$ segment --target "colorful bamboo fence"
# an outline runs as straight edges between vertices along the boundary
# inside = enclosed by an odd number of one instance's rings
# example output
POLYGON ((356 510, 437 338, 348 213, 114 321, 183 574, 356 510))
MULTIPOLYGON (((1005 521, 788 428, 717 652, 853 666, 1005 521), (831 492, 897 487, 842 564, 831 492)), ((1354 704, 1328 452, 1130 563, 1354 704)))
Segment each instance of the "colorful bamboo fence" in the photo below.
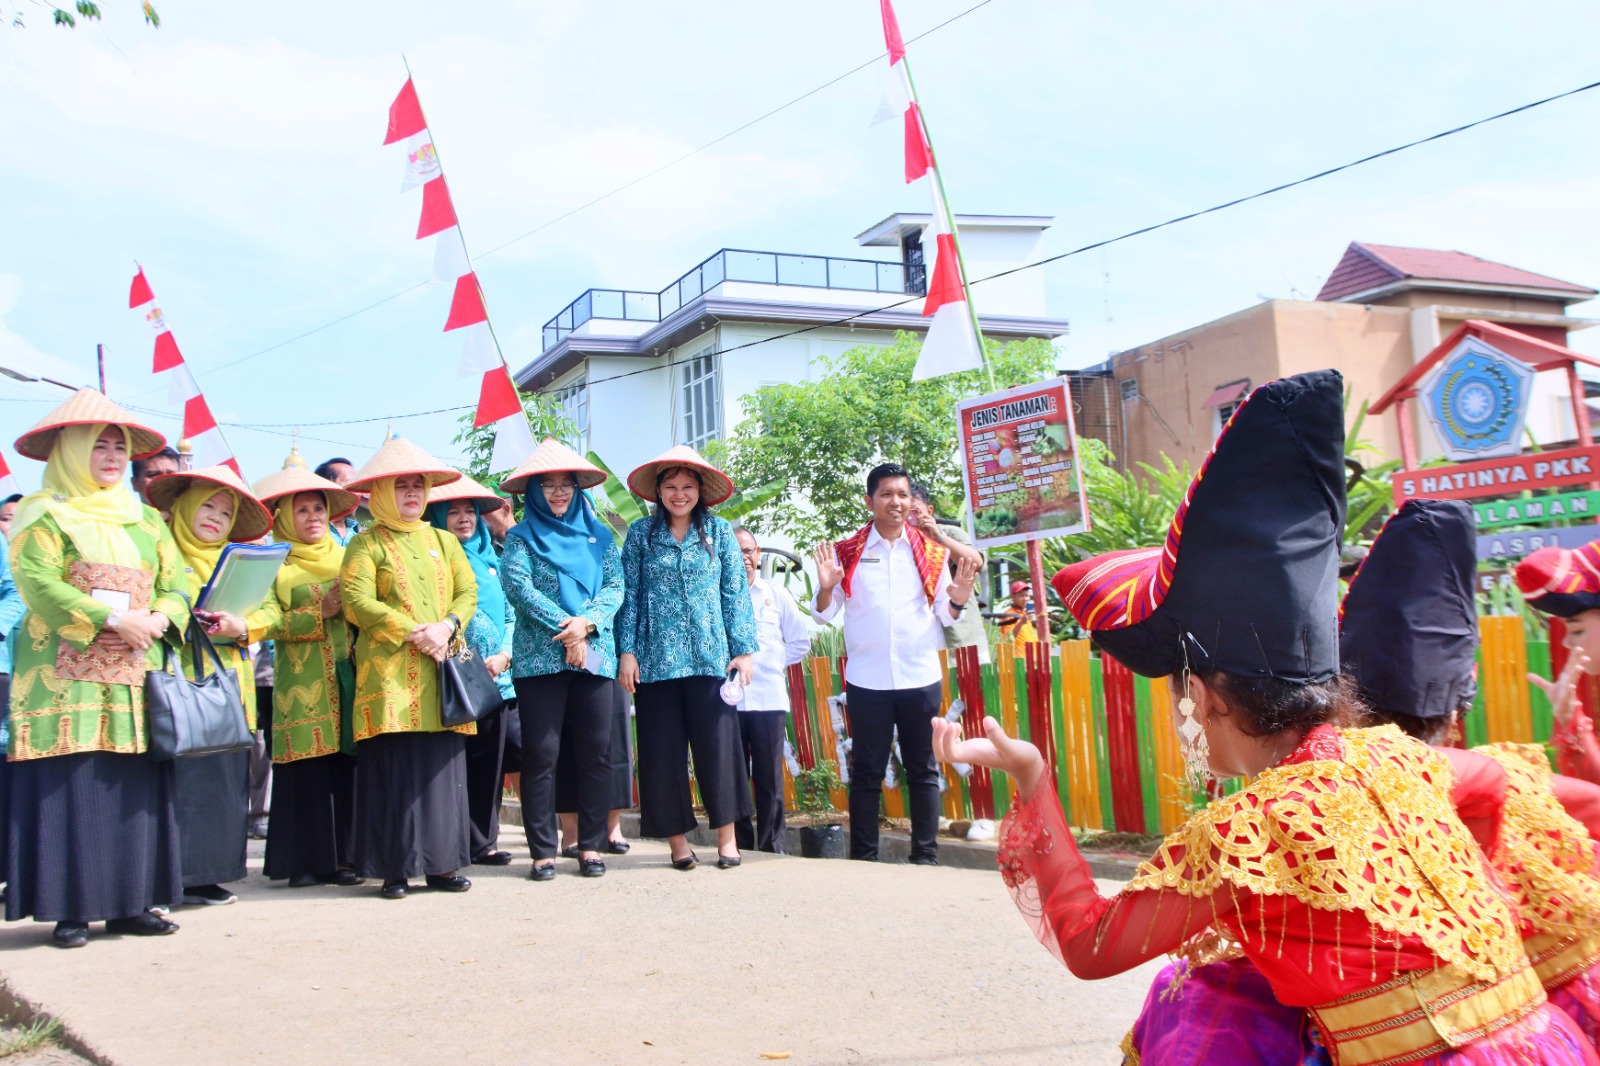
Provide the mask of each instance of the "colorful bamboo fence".
MULTIPOLYGON (((991 664, 980 665, 970 651, 947 657, 942 714, 958 696, 967 708, 961 719, 967 735, 982 735, 982 717, 995 716, 1010 734, 1035 742, 1052 768, 1063 807, 1075 827, 1161 834, 1177 827, 1204 798, 1186 774, 1174 725, 1171 693, 1165 679, 1144 679, 1093 652, 1087 641, 1069 641, 1056 646, 1000 644, 993 649, 991 664)), ((1541 691, 1526 679, 1530 671, 1549 678, 1566 662, 1558 626, 1549 641, 1527 641, 1520 617, 1482 618, 1477 697, 1462 726, 1468 745, 1497 741, 1546 742, 1551 732, 1551 710, 1541 691)), ((816 659, 789 669, 793 748, 802 771, 840 757, 842 737, 848 737, 848 708, 832 711, 828 697, 843 693, 842 662, 816 659)), ((1010 806, 1011 790, 1003 775, 961 774, 946 766, 942 813, 951 819, 1004 816, 1010 806)), ((884 811, 893 818, 905 815, 904 773, 884 793, 884 811)), ((1593 715, 1600 706, 1600 684, 1588 677, 1582 687, 1584 705, 1593 715)), ((834 806, 847 810, 847 788, 833 790, 834 806)), ((1239 786, 1232 781, 1219 788, 1224 793, 1239 786)))

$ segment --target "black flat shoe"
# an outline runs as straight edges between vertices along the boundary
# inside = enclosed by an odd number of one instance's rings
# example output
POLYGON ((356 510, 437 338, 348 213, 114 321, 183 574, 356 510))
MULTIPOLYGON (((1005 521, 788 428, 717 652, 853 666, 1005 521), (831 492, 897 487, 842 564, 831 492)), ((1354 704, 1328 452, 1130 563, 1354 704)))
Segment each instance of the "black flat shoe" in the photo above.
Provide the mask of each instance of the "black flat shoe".
POLYGON ((719 852, 718 856, 717 865, 718 869, 728 869, 738 867, 742 861, 742 856, 726 856, 719 852))
POLYGON ((469 891, 472 884, 469 879, 459 874, 450 875, 427 875, 425 880, 428 887, 437 890, 458 893, 469 891))
POLYGON ((297 889, 302 888, 313 887, 321 883, 321 879, 315 875, 307 873, 293 875, 288 881, 288 887, 297 889))
POLYGON ((320 884, 344 887, 353 887, 365 884, 365 879, 361 877, 352 870, 342 869, 335 873, 315 878, 320 884))
POLYGON ((554 862, 534 865, 529 875, 531 880, 538 882, 543 882, 553 880, 556 872, 554 862))
POLYGON ((486 853, 472 860, 474 865, 497 866, 509 865, 512 861, 511 853, 501 850, 486 853))
POLYGON ((560 849, 559 853, 560 857, 570 859, 580 859, 580 850, 576 845, 565 847, 560 849))
POLYGON ((107 933, 119 935, 154 936, 169 935, 176 932, 179 928, 178 924, 145 910, 136 916, 107 920, 106 925, 107 933))
POLYGON ((88 938, 88 924, 58 922, 52 933, 52 942, 57 946, 63 948, 76 948, 85 946, 88 938))
POLYGON ((409 887, 408 882, 403 880, 397 881, 388 881, 384 883, 379 894, 385 899, 402 899, 406 897, 409 887))
POLYGON ((605 850, 611 854, 618 855, 627 854, 630 849, 630 843, 625 840, 620 840, 612 839, 607 842, 605 850))
POLYGON ((594 878, 604 876, 606 872, 606 865, 604 861, 599 859, 586 859, 580 858, 579 862, 580 874, 585 877, 594 878))
POLYGON ((692 870, 697 864, 697 857, 692 849, 685 858, 671 860, 672 868, 682 871, 692 870))

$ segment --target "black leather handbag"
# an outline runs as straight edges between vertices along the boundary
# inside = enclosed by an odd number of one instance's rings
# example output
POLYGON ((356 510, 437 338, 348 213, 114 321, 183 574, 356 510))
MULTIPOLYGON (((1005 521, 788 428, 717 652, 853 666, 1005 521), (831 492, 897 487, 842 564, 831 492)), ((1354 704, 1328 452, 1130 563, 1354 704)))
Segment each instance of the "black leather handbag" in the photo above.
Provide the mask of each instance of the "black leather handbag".
POLYGON ((444 727, 455 727, 473 723, 502 705, 503 698, 484 661, 465 644, 458 635, 451 645, 450 654, 440 663, 441 722, 444 727))
POLYGON ((174 667, 171 647, 163 642, 163 668, 147 671, 144 689, 146 708, 149 758, 159 761, 237 751, 252 746, 237 675, 224 667, 212 643, 201 627, 191 622, 185 638, 196 650, 196 680, 192 681, 174 667), (205 670, 208 660, 213 670, 205 670))

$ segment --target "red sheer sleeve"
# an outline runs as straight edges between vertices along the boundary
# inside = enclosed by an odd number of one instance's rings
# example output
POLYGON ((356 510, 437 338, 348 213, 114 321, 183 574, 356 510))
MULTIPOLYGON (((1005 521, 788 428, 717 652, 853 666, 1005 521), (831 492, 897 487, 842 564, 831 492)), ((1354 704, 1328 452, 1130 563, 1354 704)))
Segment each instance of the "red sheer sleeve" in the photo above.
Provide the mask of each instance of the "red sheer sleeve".
POLYGON ((1437 752, 1447 758, 1455 772, 1452 798, 1458 814, 1485 853, 1491 853, 1499 837, 1507 791, 1507 773, 1503 766, 1495 760, 1477 752, 1453 748, 1437 748, 1437 752))
POLYGON ((1566 726, 1558 726, 1551 738, 1556 754, 1557 769, 1562 775, 1600 785, 1600 746, 1597 742, 1593 723, 1586 711, 1575 700, 1573 713, 1566 726))
POLYGON ((1029 800, 1013 806, 1000 831, 998 856, 1001 872, 1017 906, 1041 942, 1079 978, 1094 979, 1117 975, 1161 954, 1169 953, 1234 909, 1232 894, 1220 892, 1193 898, 1174 891, 1147 889, 1101 897, 1088 864, 1076 846, 1056 795, 1047 777, 1029 800))
POLYGON ((1593 840, 1600 841, 1600 787, 1590 782, 1554 774, 1550 779, 1551 791, 1568 815, 1584 825, 1593 840))

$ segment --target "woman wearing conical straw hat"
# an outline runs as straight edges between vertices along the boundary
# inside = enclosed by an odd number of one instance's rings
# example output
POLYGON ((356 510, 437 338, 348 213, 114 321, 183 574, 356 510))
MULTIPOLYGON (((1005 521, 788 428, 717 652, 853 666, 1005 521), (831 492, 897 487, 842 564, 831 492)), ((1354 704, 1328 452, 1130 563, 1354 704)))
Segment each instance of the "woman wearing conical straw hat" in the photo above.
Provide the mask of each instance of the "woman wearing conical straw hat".
POLYGON ((509 511, 511 504, 465 474, 460 479, 430 492, 427 513, 432 526, 456 536, 477 579, 478 607, 463 629, 466 644, 485 664, 501 692, 502 706, 477 720, 477 733, 465 740, 468 807, 472 830, 471 854, 474 865, 509 865, 512 856, 498 847, 500 805, 504 788, 506 721, 516 713, 511 669, 515 615, 499 583, 500 553, 495 549, 486 516, 501 509, 509 511))
POLYGON ((583 490, 604 482, 606 474, 554 439, 548 437, 502 484, 509 491, 524 493, 524 519, 507 533, 501 581, 518 614, 513 665, 522 730, 524 825, 533 862, 532 880, 552 880, 557 856, 555 773, 563 747, 570 747, 577 768, 580 874, 599 877, 607 870, 599 854, 606 841, 615 656, 611 623, 623 600, 622 568, 614 539, 583 490))
MULTIPOLYGON (((237 897, 222 885, 245 877, 248 815, 248 750, 174 760, 175 798, 184 874, 184 904, 216 905, 233 903, 237 897)), ((258 540, 270 527, 269 513, 230 466, 217 466, 156 477, 146 487, 150 504, 170 516, 170 528, 178 546, 190 604, 194 605, 214 572, 226 543, 258 540)), ((236 674, 250 731, 254 732, 256 715, 253 668, 248 654, 249 624, 245 618, 221 613, 208 615, 197 611, 194 618, 204 626, 224 664, 236 674)), ((198 648, 189 646, 184 657, 185 673, 195 679, 198 648)))
POLYGON ((462 476, 402 437, 390 438, 345 488, 368 493, 373 522, 348 543, 339 579, 346 617, 358 630, 354 651, 357 681, 352 720, 357 748, 356 858, 358 873, 381 880, 384 899, 403 899, 409 890, 408 879, 422 873, 429 888, 465 893, 472 883, 457 871, 471 862, 463 736, 476 732, 473 724, 446 730, 440 720, 439 666, 450 643, 477 609, 477 582, 459 541, 429 526, 424 512, 430 490, 462 476))
POLYGON ((718 690, 733 676, 748 685, 758 644, 754 614, 738 543, 729 524, 706 510, 733 495, 733 482, 687 446, 678 446, 635 469, 628 477, 629 491, 654 504, 651 516, 631 524, 621 554, 627 593, 616 623, 620 681, 635 694, 642 836, 669 838, 673 867, 690 871, 698 862, 685 836, 696 825, 687 770, 689 748, 693 747, 695 776, 710 825, 718 832, 718 867, 725 869, 741 864, 733 823, 754 813, 734 697, 726 701, 718 690))
POLYGON ((135 498, 123 477, 129 459, 159 451, 165 441, 95 390, 83 389, 16 440, 18 454, 46 461, 41 490, 21 500, 12 530, 10 562, 25 605, 14 664, 8 763, 12 809, 9 830, 7 920, 55 921, 54 943, 67 948, 85 944, 90 922, 106 920, 108 933, 162 935, 178 928, 149 909, 172 904, 181 892, 180 856, 173 808, 171 763, 148 760, 142 688, 144 670, 160 667, 162 641, 175 646, 189 616, 178 549, 158 513, 135 498))
POLYGON ((269 716, 272 760, 271 812, 264 867, 268 879, 287 879, 292 889, 320 884, 359 885, 363 880, 354 872, 355 744, 351 730, 351 704, 355 689, 350 627, 344 616, 339 577, 345 550, 333 533, 332 522, 357 508, 355 495, 299 466, 290 465, 256 482, 255 493, 273 511, 273 537, 291 548, 267 601, 251 620, 251 637, 273 642, 272 706, 260 712, 269 716))

